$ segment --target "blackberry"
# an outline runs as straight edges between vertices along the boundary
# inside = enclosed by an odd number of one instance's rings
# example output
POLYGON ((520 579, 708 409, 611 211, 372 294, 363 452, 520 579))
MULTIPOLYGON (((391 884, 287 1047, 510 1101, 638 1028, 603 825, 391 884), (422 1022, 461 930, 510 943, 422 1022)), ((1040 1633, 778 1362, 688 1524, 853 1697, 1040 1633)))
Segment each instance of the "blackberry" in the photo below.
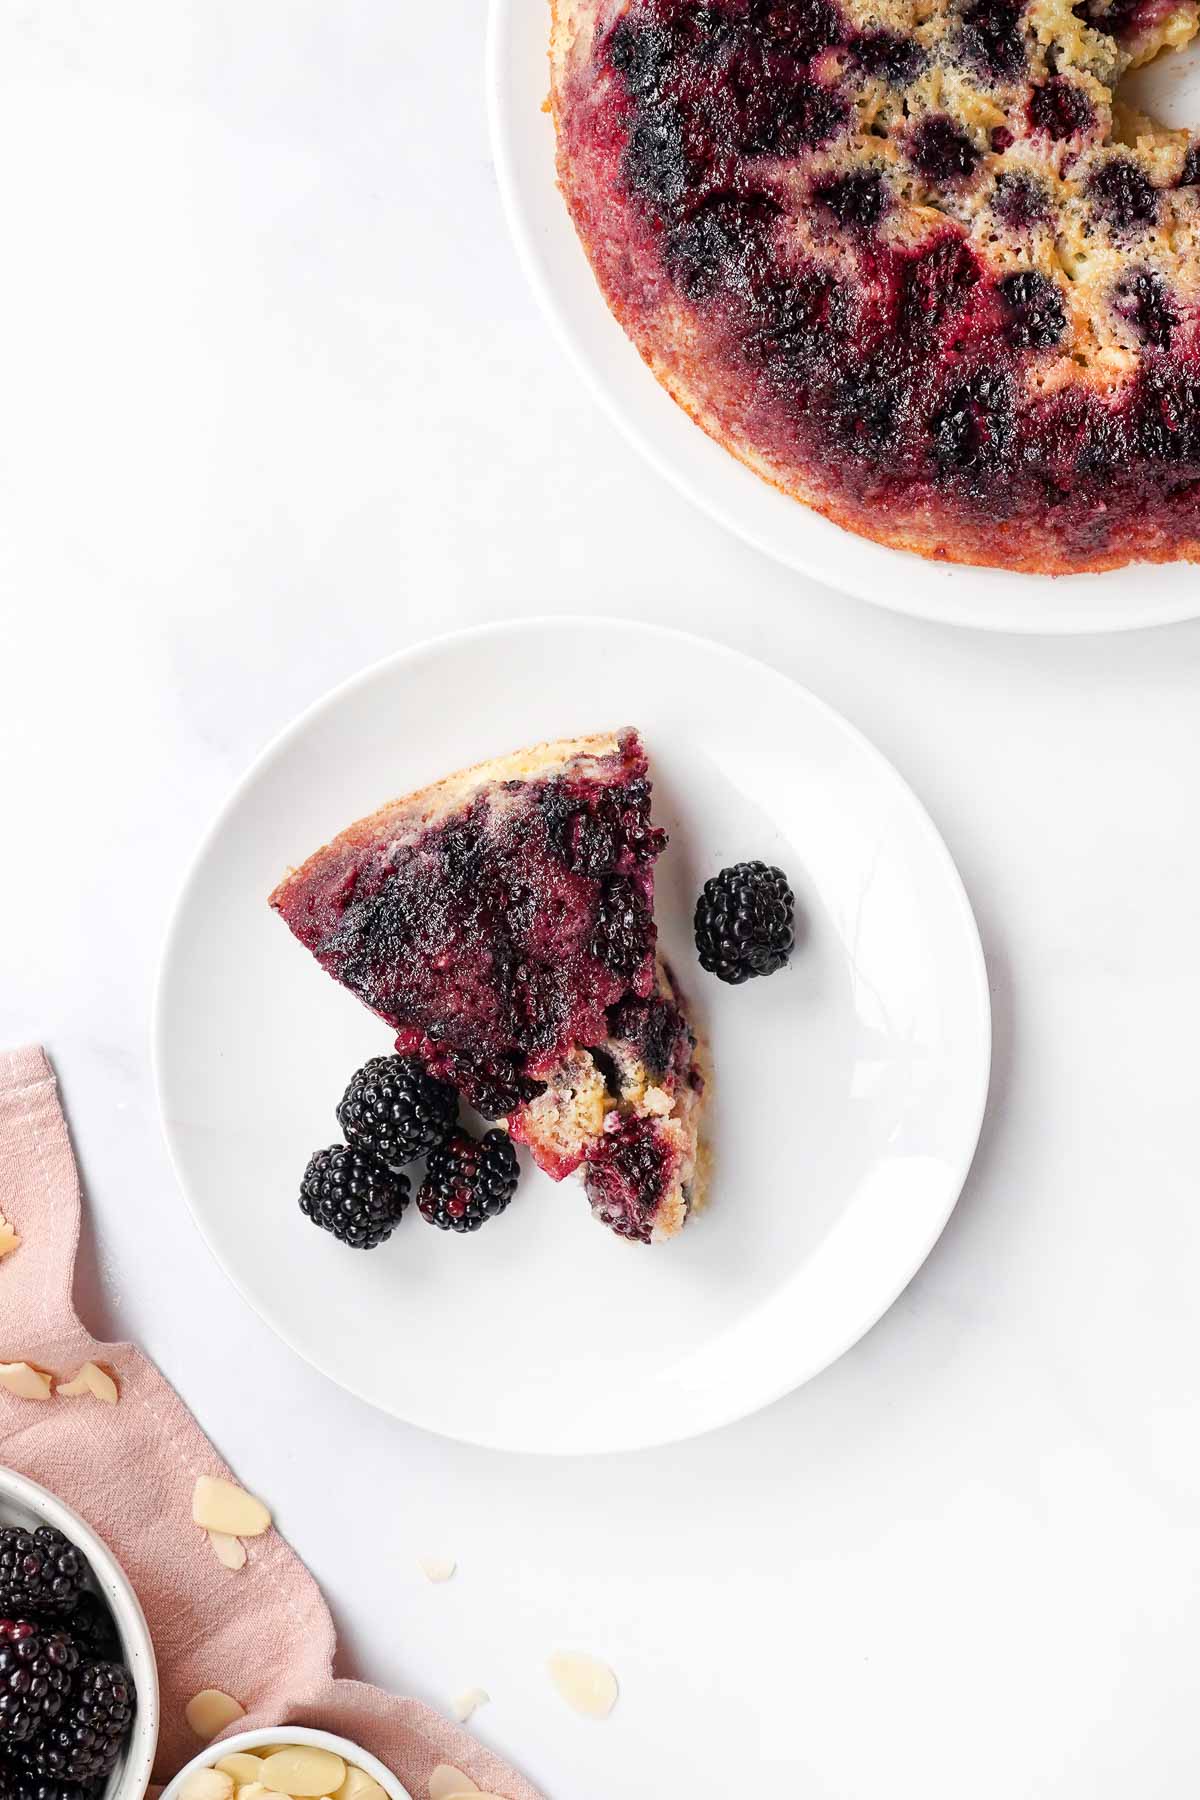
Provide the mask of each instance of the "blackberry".
POLYGON ((885 80, 895 87, 906 87, 920 74, 927 60, 926 53, 915 39, 882 30, 858 36, 852 40, 852 51, 860 66, 869 74, 885 80))
POLYGON ((83 1662, 119 1661, 121 1657, 120 1638, 110 1612, 101 1599, 91 1591, 85 1589, 70 1617, 69 1631, 83 1662))
POLYGON ((30 1532, 18 1526, 0 1527, 0 1617, 23 1617, 31 1614, 43 1618, 65 1617, 73 1613, 89 1573, 82 1553, 64 1535, 45 1525, 30 1532))
POLYGON ((1009 316, 1006 328, 1008 340, 1015 348, 1048 347, 1059 342, 1066 325, 1066 310, 1062 295, 1056 284, 1036 270, 1021 270, 1002 277, 998 289, 1009 316))
POLYGON ((835 178, 814 190, 814 197, 831 212, 841 225, 868 229, 877 223, 887 208, 889 199, 888 190, 880 174, 871 170, 858 170, 835 178))
POLYGON ((1126 231, 1143 229, 1156 221, 1158 210, 1158 195, 1148 176, 1132 159, 1116 156, 1104 162, 1090 179, 1089 192, 1097 207, 1115 229, 1126 231))
POLYGON ((372 1249, 387 1240, 402 1217, 409 1200, 410 1186, 408 1178, 352 1147, 339 1144, 314 1153, 305 1171, 299 1198, 300 1209, 310 1220, 353 1248, 372 1249))
POLYGON ((1131 324, 1144 344, 1164 349, 1169 347, 1179 316, 1166 285, 1161 276, 1149 269, 1138 269, 1127 272, 1114 289, 1116 311, 1131 324))
POLYGON ((913 134, 911 155, 916 166, 931 182, 944 183, 968 177, 974 172, 978 161, 978 153, 969 136, 948 116, 934 115, 924 119, 913 134))
POLYGON ((353 1077, 337 1108, 337 1120, 349 1145, 373 1156, 393 1170, 411 1163, 445 1140, 456 1124, 458 1100, 454 1088, 428 1074, 417 1059, 396 1055, 371 1058, 353 1077))
POLYGON ((975 0, 964 13, 961 34, 961 45, 966 58, 984 74, 999 80, 1013 79, 1025 69, 1027 58, 1021 23, 1021 7, 1010 0, 975 0))
POLYGON ((19 1748, 15 1760, 29 1774, 48 1782, 86 1785, 104 1780, 113 1769, 133 1722, 135 1707, 134 1683, 127 1670, 117 1662, 102 1662, 85 1665, 77 1677, 76 1691, 58 1719, 40 1738, 19 1748))
POLYGON ((727 867, 706 882, 695 909, 694 930, 701 967, 734 986, 754 977, 770 975, 784 966, 794 945, 794 895, 783 872, 758 860, 727 867))
POLYGON ((0 1619, 0 1745, 10 1748, 24 1744, 45 1730, 58 1716, 72 1688, 72 1679, 81 1659, 73 1640, 65 1631, 22 1620, 0 1619))
POLYGON ((627 977, 635 975, 653 943, 654 929, 652 917, 639 890, 629 878, 618 876, 607 879, 602 885, 591 943, 592 954, 613 973, 627 977))
POLYGON ((1178 183, 1179 186, 1193 186, 1200 185, 1200 142, 1193 142, 1186 151, 1178 183))
POLYGON ((1045 83, 1032 89, 1029 104, 1030 121, 1035 129, 1044 130, 1052 140, 1061 141, 1087 129, 1095 120, 1095 109, 1089 97, 1079 85, 1063 77, 1055 76, 1045 83))
POLYGON ((418 1207, 424 1219, 442 1229, 463 1232, 476 1230, 489 1218, 502 1214, 512 1199, 520 1175, 514 1145, 503 1131, 493 1128, 480 1142, 461 1129, 428 1156, 426 1176, 418 1195, 418 1207))
POLYGON ((100 1792, 99 1786, 56 1782, 39 1777, 0 1758, 0 1800, 97 1800, 100 1792))

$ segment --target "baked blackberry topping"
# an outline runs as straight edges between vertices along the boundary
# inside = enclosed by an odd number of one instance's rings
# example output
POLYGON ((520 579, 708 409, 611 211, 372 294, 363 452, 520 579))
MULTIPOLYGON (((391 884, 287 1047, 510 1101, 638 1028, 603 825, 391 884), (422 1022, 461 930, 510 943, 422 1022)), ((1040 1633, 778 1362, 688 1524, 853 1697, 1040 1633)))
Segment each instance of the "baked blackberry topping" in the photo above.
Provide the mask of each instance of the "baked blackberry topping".
POLYGON ((967 178, 973 174, 980 156, 969 136, 947 115, 933 115, 921 121, 910 138, 910 156, 915 166, 931 181, 944 184, 967 178))
POLYGON ((55 1720, 71 1691, 73 1675, 81 1660, 73 1639, 65 1631, 26 1620, 0 1619, 0 1745, 10 1750, 33 1739, 55 1720))
POLYGON ((1179 317, 1165 282, 1155 271, 1140 268, 1130 271, 1119 280, 1115 289, 1115 305, 1117 312, 1133 326, 1142 342, 1160 349, 1169 348, 1179 317))
POLYGON ((1016 348, 1047 348, 1059 342, 1066 325, 1066 307, 1060 290, 1053 281, 1038 271, 1024 270, 1005 276, 997 285, 1007 313, 1006 334, 1009 342, 1016 348))
POLYGON ((627 877, 615 876, 604 882, 599 900, 591 947, 593 953, 604 966, 616 975, 630 977, 640 968, 653 945, 655 933, 653 918, 638 887, 627 877))
POLYGON ((765 32, 771 40, 803 59, 808 60, 819 51, 842 40, 845 28, 837 8, 825 0, 752 0, 750 11, 751 21, 765 32))
POLYGON ((1011 230, 1021 232, 1046 219, 1048 215, 1047 194, 1044 185, 1024 173, 1002 173, 997 179, 990 201, 991 208, 996 217, 1011 230))
POLYGON ((878 222, 888 207, 888 191, 882 176, 874 170, 857 170, 821 184, 814 189, 814 198, 829 210, 840 224, 867 231, 878 222))
MULTIPOLYGON (((607 1019, 611 1039, 632 1048, 652 1079, 666 1074, 670 1068, 681 1036, 687 1029, 677 1007, 662 995, 655 995, 646 1000, 628 997, 609 1009, 607 1019)), ((591 1054, 600 1067, 600 1053, 593 1049, 591 1054)), ((619 1096, 619 1084, 610 1090, 619 1096)))
MULTIPOLYGON (((591 879, 652 864, 667 845, 666 833, 650 823, 651 785, 644 779, 632 781, 619 791, 588 792, 587 785, 555 779, 546 783, 539 802, 546 819, 549 841, 567 869, 591 879)), ((718 264, 725 274, 732 268, 749 236, 739 222, 760 207, 780 212, 765 195, 745 199, 720 195, 705 203, 693 217, 676 248, 678 257, 695 259, 697 279, 709 264, 718 264)))
POLYGON ((513 1144, 504 1131, 492 1129, 480 1141, 460 1129, 428 1156, 426 1177, 419 1191, 417 1204, 423 1218, 442 1229, 463 1232, 473 1231, 508 1208, 519 1180, 519 1167, 513 1144))
POLYGON ((387 1240, 402 1217, 409 1201, 410 1185, 406 1175, 391 1170, 371 1156, 349 1146, 338 1144, 314 1153, 305 1171, 299 1198, 300 1209, 311 1221, 352 1248, 373 1249, 387 1240))
POLYGON ((417 1059, 395 1055, 374 1057, 356 1072, 337 1108, 337 1118, 348 1144, 396 1170, 418 1159, 448 1136, 457 1121, 458 1096, 452 1087, 428 1074, 417 1059))
POLYGON ((694 931, 701 966, 727 984, 740 984, 748 979, 770 975, 785 966, 794 944, 794 895, 783 872, 758 860, 729 866, 706 882, 695 908, 694 931))
POLYGON ((1079 84, 1060 76, 1055 76, 1042 85, 1033 87, 1029 101, 1029 116, 1032 129, 1046 132, 1053 141, 1063 141, 1087 130, 1095 121, 1095 109, 1090 97, 1079 84))
POLYGON ((669 1153, 653 1118, 637 1116, 628 1119, 588 1151, 585 1185, 593 1215, 617 1234, 634 1242, 651 1243, 655 1216, 662 1199, 671 1173, 669 1153))
POLYGON ((22 1768, 45 1782, 88 1785, 104 1780, 114 1767, 132 1725, 135 1708, 134 1684, 127 1670, 117 1662, 104 1662, 86 1665, 77 1674, 75 1692, 56 1721, 38 1738, 19 1747, 15 1759, 22 1768))
POLYGON ((667 231, 664 241, 664 264, 675 283, 690 300, 698 304, 722 287, 750 297, 772 278, 774 261, 771 243, 774 226, 783 209, 768 195, 759 193, 747 196, 719 194, 704 202, 667 231))
POLYGON ((921 72, 927 61, 927 54, 913 38, 882 30, 855 36, 851 41, 851 50, 859 65, 865 72, 899 88, 910 85, 921 72))
POLYGON ((1005 374, 984 370, 958 386, 930 421, 935 461, 946 476, 973 479, 989 472, 1003 461, 1015 430, 1012 384, 1005 374))
POLYGON ((1027 59, 1021 24, 1022 6, 1014 0, 973 0, 964 12, 960 40, 963 56, 977 71, 997 81, 1016 79, 1025 70, 1027 59))
POLYGON ((1186 151, 1178 184, 1181 187, 1200 185, 1200 142, 1192 142, 1186 151))
POLYGON ((1142 231, 1157 220, 1159 202, 1156 190, 1140 166, 1127 157, 1115 156, 1104 162, 1090 178, 1089 192, 1098 211, 1114 229, 1124 232, 1142 231))
POLYGON ((0 1527, 0 1616, 53 1618, 66 1617, 74 1611, 88 1576, 87 1564, 81 1552, 58 1531, 43 1525, 30 1532, 15 1525, 0 1527))

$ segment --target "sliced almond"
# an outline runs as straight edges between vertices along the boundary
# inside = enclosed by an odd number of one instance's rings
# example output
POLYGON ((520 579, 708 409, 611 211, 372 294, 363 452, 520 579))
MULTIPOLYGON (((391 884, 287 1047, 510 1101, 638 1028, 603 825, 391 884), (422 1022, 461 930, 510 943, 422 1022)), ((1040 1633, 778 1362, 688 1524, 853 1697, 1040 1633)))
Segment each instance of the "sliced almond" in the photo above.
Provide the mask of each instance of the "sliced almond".
POLYGON ((459 1795, 476 1795, 479 1791, 477 1786, 469 1776, 451 1765, 439 1764, 433 1771, 429 1779, 429 1800, 456 1800, 459 1795))
POLYGON ((19 1247, 22 1241, 15 1229, 0 1212, 0 1259, 19 1247))
POLYGON ((259 1780, 246 1783, 237 1787, 235 1800, 273 1800, 272 1792, 259 1780))
POLYGON ((206 1529, 240 1537, 254 1537, 266 1531, 271 1526, 271 1515, 262 1501, 228 1480, 202 1475, 197 1479, 193 1496, 193 1519, 196 1524, 206 1529))
MULTIPOLYGON (((232 1723, 245 1716, 245 1710, 237 1700, 220 1690, 208 1689, 200 1692, 189 1701, 185 1709, 186 1720, 193 1733, 205 1742, 210 1741, 232 1723)), ((210 1800, 209 1796, 196 1796, 193 1800, 210 1800)), ((214 1795, 211 1800, 222 1800, 214 1795)))
POLYGON ((377 1781, 364 1770, 354 1765, 347 1765, 345 1780, 331 1800, 387 1800, 386 1792, 377 1781))
POLYGON ((451 1579, 456 1571, 456 1562, 451 1559, 428 1556, 424 1556, 418 1559, 418 1565, 422 1572, 431 1583, 442 1583, 451 1579))
POLYGON ((244 1567, 247 1559, 247 1553, 239 1538, 220 1531, 208 1530, 207 1535, 211 1546, 217 1558, 226 1568, 236 1571, 244 1567))
POLYGON ((51 1398, 52 1386, 52 1377, 23 1361, 11 1362, 0 1362, 0 1383, 17 1397, 30 1400, 45 1400, 51 1398))
POLYGON ((214 1765, 215 1769, 230 1776, 238 1788, 253 1783, 261 1783, 261 1759, 244 1752, 231 1754, 218 1759, 214 1765))
POLYGON ((570 1652, 557 1652, 548 1659, 547 1667, 554 1685, 570 1707, 583 1716, 599 1719, 608 1716, 617 1701, 619 1689, 615 1675, 607 1665, 592 1656, 570 1652))
POLYGON ((261 1779, 274 1793, 290 1795, 293 1800, 314 1800, 331 1795, 340 1788, 346 1777, 346 1765, 343 1759, 334 1753, 314 1746, 298 1745, 278 1751, 263 1761, 261 1779))
POLYGON ((478 1707, 487 1703, 490 1697, 486 1691, 477 1686, 463 1691, 450 1702, 455 1716, 460 1723, 467 1721, 478 1707))
POLYGON ((89 1361, 83 1364, 75 1376, 69 1382, 58 1382, 56 1390, 57 1395, 72 1397, 88 1394, 108 1404, 117 1404, 119 1396, 117 1385, 112 1376, 93 1362, 89 1361))
POLYGON ((205 1768, 194 1771, 182 1784, 180 1790, 180 1800, 232 1800, 235 1785, 231 1776, 214 1768, 205 1768))

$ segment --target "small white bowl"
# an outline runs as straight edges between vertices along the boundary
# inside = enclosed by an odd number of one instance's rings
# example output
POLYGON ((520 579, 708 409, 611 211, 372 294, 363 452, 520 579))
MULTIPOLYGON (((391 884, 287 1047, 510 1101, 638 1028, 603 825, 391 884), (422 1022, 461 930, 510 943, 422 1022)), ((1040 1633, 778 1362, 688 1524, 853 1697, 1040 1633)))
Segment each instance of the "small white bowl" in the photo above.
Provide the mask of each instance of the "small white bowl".
POLYGON ((370 1753, 352 1741, 320 1729, 288 1724, 242 1732, 215 1740, 183 1767, 163 1790, 159 1800, 178 1800, 182 1784, 193 1771, 213 1765, 223 1757, 257 1748, 265 1744, 288 1745, 310 1745, 334 1752, 375 1779, 392 1800, 413 1800, 409 1791, 388 1768, 370 1753))
POLYGON ((28 1529, 41 1525, 52 1526, 70 1540, 85 1556, 92 1572, 94 1588, 109 1608, 120 1640, 123 1661, 133 1678, 137 1704, 133 1730, 105 1787, 103 1800, 142 1800, 151 1777, 159 1730, 159 1688, 155 1655, 147 1623, 131 1583, 108 1547, 70 1507, 36 1482, 0 1466, 0 1524, 16 1524, 28 1529))

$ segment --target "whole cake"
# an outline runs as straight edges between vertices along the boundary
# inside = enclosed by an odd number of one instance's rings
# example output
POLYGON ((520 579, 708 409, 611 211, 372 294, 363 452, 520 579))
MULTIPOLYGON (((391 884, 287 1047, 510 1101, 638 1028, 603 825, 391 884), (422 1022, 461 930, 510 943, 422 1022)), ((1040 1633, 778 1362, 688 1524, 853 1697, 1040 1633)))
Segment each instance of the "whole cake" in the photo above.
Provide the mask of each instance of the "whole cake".
POLYGON ((620 1235, 647 1243, 678 1233, 698 1198, 697 1140, 703 1081, 681 994, 657 951, 653 870, 667 837, 651 820, 647 758, 636 731, 561 740, 486 762, 393 802, 348 828, 282 881, 269 901, 327 971, 396 1030, 396 1048, 451 1085, 485 1117, 501 1120, 555 1180, 579 1170, 595 1214, 620 1235))
POLYGON ((552 91, 561 188, 608 303, 664 386, 708 433, 771 483, 858 533, 932 557, 1055 573, 1200 556, 1200 146, 1113 103, 1124 70, 1195 34, 1197 0, 553 0, 552 91))

